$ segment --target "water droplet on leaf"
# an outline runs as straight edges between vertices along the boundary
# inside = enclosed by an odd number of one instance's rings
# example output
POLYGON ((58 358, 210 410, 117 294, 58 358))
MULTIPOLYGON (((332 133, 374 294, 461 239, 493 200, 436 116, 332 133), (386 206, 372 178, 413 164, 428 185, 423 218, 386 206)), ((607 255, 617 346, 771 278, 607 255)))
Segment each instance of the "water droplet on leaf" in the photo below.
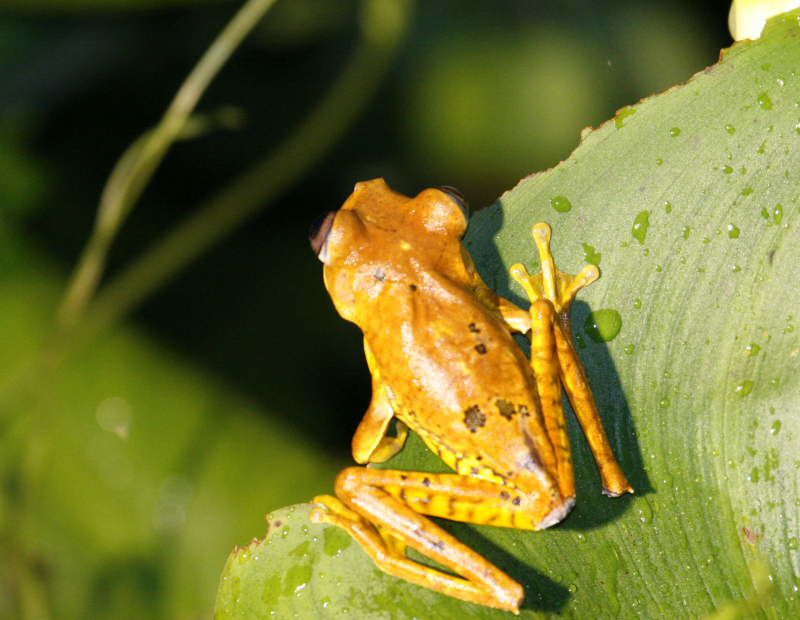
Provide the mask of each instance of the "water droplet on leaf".
POLYGON ((585 333, 596 342, 607 342, 612 340, 619 334, 622 324, 622 320, 619 312, 613 309, 601 309, 591 313, 586 319, 584 326, 585 333))
POLYGON ((562 195, 558 195, 551 198, 550 203, 553 209, 560 213, 565 213, 571 210, 572 205, 568 198, 562 195))
POLYGON ((631 233, 634 238, 638 240, 640 244, 644 244, 645 239, 649 228, 649 218, 650 212, 646 210, 639 212, 635 218, 631 233))

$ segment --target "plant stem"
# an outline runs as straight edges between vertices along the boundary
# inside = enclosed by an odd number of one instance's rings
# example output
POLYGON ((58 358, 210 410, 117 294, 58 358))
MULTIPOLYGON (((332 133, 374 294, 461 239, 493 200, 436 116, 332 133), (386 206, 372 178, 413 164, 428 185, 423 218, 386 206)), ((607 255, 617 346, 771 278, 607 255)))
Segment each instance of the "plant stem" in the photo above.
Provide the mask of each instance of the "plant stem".
POLYGON ((385 0, 368 0, 362 14, 363 37, 349 64, 324 98, 294 133, 270 155, 254 165, 230 185, 208 201, 182 223, 158 240, 105 288, 92 305, 80 331, 85 338, 109 326, 129 312, 197 257, 265 207, 320 159, 346 130, 372 96, 381 75, 387 68, 407 23, 410 3, 385 0))
POLYGON ((248 0, 222 31, 207 50, 179 89, 158 125, 154 129, 138 139, 127 149, 114 168, 102 193, 94 228, 71 277, 57 315, 57 324, 60 329, 67 329, 79 322, 101 279, 109 250, 122 225, 164 158, 171 145, 180 137, 199 100, 212 81, 243 40, 271 7, 276 0, 248 0))

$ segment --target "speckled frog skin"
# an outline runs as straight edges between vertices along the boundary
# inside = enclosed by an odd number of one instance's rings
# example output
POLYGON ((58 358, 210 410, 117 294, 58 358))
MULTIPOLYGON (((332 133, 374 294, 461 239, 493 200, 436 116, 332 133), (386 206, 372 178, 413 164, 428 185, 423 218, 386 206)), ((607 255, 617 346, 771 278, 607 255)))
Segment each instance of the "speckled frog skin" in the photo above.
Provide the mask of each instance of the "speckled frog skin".
POLYGON ((525 594, 520 584, 449 534, 424 515, 474 523, 533 530, 549 527, 565 517, 574 503, 575 482, 560 390, 565 387, 600 468, 605 494, 616 496, 632 490, 613 455, 583 369, 571 341, 569 306, 577 291, 600 276, 592 265, 574 277, 556 270, 549 247, 550 227, 543 223, 533 227, 544 273, 531 277, 520 264, 512 267, 511 275, 523 286, 532 302, 528 311, 495 294, 482 280, 462 242, 468 223, 465 201, 453 188, 427 189, 412 199, 392 191, 382 179, 359 183, 342 208, 323 217, 312 230, 311 243, 324 265, 324 282, 339 314, 360 327, 372 382, 372 401, 351 442, 354 459, 360 464, 383 462, 401 450, 410 428, 456 473, 438 474, 357 467, 346 468, 336 480, 336 496, 317 496, 312 519, 345 528, 385 572, 458 598, 517 613, 525 594), (452 575, 423 565, 405 556, 408 545, 458 574, 452 575), (511 335, 515 332, 531 332, 532 352, 529 361, 511 335), (396 434, 387 434, 394 418, 396 434))

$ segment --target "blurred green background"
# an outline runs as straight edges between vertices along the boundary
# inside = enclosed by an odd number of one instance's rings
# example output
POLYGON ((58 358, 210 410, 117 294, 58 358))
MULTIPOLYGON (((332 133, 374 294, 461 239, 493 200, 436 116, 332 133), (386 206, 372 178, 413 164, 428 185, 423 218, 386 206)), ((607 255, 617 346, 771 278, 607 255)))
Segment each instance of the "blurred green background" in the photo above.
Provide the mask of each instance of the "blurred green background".
MULTIPOLYGON (((338 141, 263 208, 147 298, 120 322, 72 348, 70 356, 26 376, 31 360, 41 360, 68 277, 89 236, 103 185, 116 160, 132 141, 157 122, 180 83, 241 3, 210 0, 0 0, 0 618, 210 618, 221 566, 231 548, 265 532, 264 513, 329 489, 337 470, 348 461, 349 438, 369 400, 369 383, 357 330, 336 316, 322 286, 320 266, 307 244, 307 224, 321 212, 338 207, 358 180, 381 176, 406 194, 440 183, 458 186, 476 208, 485 206, 527 174, 555 165, 577 145, 581 128, 612 118, 616 109, 682 81, 714 61, 730 40, 726 30, 728 3, 569 0, 565 2, 418 2, 389 67, 362 88, 378 88, 338 141)), ((279 0, 208 90, 199 107, 200 114, 226 109, 238 122, 175 144, 112 247, 105 283, 251 165, 288 137, 340 76, 359 38, 359 2, 279 0)))

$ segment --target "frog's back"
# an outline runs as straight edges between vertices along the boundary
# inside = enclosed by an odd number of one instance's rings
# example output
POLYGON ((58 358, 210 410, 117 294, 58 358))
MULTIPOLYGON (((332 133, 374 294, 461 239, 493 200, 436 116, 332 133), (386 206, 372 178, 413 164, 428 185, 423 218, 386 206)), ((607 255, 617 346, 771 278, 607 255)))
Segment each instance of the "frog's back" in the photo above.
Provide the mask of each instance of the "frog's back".
POLYGON ((510 472, 542 476, 542 452, 551 449, 534 440, 544 432, 534 377, 527 359, 498 315, 482 304, 465 282, 452 280, 437 272, 418 273, 417 283, 383 296, 376 308, 376 316, 394 315, 393 329, 380 329, 387 322, 376 322, 376 329, 364 331, 376 358, 382 379, 393 394, 395 414, 423 438, 427 445, 449 465, 461 473, 477 473, 490 478, 490 470, 498 475, 498 482, 508 478, 510 472))

